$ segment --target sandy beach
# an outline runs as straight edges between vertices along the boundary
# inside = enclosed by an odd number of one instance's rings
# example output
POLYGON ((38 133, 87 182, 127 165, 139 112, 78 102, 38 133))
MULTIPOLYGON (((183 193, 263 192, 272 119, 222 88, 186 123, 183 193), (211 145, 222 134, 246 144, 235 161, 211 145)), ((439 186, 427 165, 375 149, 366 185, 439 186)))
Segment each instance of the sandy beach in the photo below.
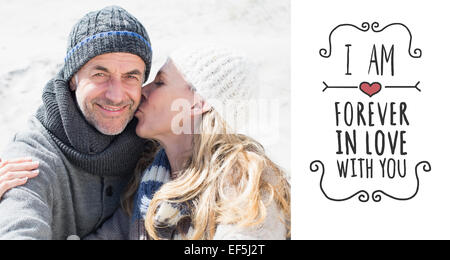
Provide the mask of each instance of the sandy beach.
POLYGON ((0 4, 0 81, 0 150, 13 138, 14 133, 24 128, 29 117, 33 115, 41 102, 41 93, 44 86, 62 67, 67 45, 67 38, 73 24, 86 13, 113 4, 121 6, 137 17, 147 29, 153 46, 154 58, 149 82, 153 79, 160 66, 165 62, 166 56, 171 50, 184 45, 198 43, 219 44, 244 51, 255 65, 258 72, 258 98, 277 101, 278 110, 277 115, 270 117, 266 123, 269 126, 276 126, 276 131, 267 136, 256 137, 266 148, 269 155, 285 169, 290 171, 290 53, 290 1, 256 0, 191 0, 111 1, 103 0, 91 1, 45 0, 24 1, 2 0, 0 4))

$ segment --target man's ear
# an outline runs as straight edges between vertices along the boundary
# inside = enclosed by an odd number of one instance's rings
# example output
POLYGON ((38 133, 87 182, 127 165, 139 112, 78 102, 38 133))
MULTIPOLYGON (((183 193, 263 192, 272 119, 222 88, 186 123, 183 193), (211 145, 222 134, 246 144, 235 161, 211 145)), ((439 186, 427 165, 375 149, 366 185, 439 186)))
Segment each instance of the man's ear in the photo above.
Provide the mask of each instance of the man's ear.
POLYGON ((78 83, 78 77, 76 73, 71 79, 69 82, 69 86, 71 91, 75 91, 77 87, 78 83))

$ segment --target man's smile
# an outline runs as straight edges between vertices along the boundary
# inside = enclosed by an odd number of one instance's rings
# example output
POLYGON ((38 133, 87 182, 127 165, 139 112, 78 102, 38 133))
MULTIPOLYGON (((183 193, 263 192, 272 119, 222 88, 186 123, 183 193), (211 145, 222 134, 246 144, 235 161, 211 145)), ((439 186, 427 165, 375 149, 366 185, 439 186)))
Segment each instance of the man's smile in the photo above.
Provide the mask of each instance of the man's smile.
POLYGON ((121 114, 127 110, 127 108, 131 105, 119 106, 112 106, 96 104, 104 114, 111 116, 116 116, 121 114))

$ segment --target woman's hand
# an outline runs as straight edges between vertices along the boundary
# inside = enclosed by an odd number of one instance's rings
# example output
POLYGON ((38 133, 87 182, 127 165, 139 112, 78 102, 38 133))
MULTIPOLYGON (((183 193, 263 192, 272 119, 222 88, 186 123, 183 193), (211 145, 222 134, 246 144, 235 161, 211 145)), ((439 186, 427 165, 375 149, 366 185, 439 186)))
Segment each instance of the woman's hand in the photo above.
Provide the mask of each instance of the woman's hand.
POLYGON ((38 167, 40 162, 34 161, 30 158, 17 158, 19 159, 6 160, 2 162, 0 158, 0 199, 2 198, 3 194, 11 188, 25 184, 27 182, 28 178, 32 178, 37 176, 39 172, 38 167))

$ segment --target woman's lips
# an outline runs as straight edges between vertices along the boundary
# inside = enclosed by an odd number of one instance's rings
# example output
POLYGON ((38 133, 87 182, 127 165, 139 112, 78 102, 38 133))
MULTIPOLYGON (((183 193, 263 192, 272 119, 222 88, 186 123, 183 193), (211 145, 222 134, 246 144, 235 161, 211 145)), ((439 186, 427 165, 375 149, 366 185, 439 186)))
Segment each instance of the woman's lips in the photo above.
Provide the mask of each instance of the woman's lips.
POLYGON ((135 116, 137 117, 138 116, 144 115, 144 114, 141 110, 137 109, 139 110, 136 110, 135 116))
POLYGON ((143 112, 144 111, 140 110, 140 106, 138 106, 137 110, 136 108, 135 116, 140 113, 143 114, 143 112))
POLYGON ((137 108, 136 112, 140 112, 142 113, 144 112, 140 109, 142 105, 142 102, 137 108))

